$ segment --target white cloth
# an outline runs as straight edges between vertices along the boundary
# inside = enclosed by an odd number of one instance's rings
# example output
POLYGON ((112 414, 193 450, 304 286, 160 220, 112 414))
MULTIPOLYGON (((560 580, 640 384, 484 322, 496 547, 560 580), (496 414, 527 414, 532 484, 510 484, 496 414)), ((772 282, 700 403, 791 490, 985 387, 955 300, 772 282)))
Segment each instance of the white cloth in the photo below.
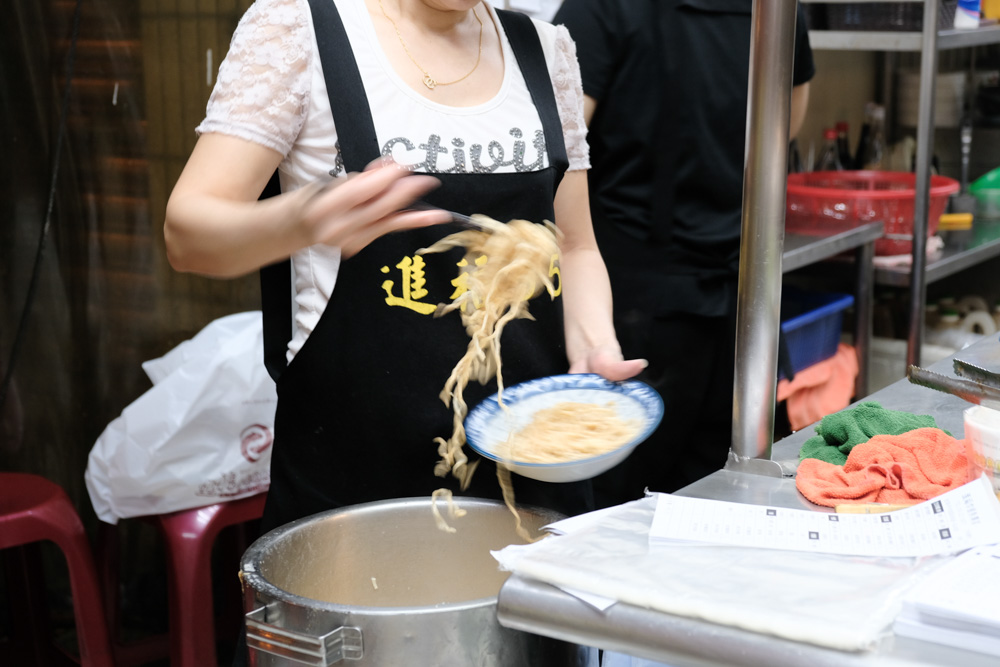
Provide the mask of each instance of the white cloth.
POLYGON ((575 518, 573 531, 527 545, 511 545, 493 553, 502 568, 524 578, 645 608, 843 651, 862 651, 876 647, 888 630, 914 574, 936 562, 936 558, 866 558, 760 548, 684 542, 650 541, 649 534, 656 507, 656 496, 652 496, 601 511, 591 523, 586 515, 575 518))
MULTIPOLYGON (((338 178, 345 176, 336 143, 337 136, 330 108, 307 0, 257 0, 240 20, 209 101, 206 118, 197 128, 198 134, 216 132, 242 138, 277 151, 285 157, 280 166, 282 189, 288 192, 318 179, 328 179, 332 169, 338 178)), ((486 103, 471 107, 450 107, 433 102, 415 91, 395 72, 381 48, 363 0, 334 0, 345 26, 364 83, 382 153, 423 173, 463 172, 495 173, 539 170, 548 166, 540 121, 511 48, 492 7, 486 5, 501 37, 505 67, 504 79, 499 93, 486 103)), ((534 20, 545 54, 559 110, 571 171, 590 167, 583 111, 583 94, 575 47, 565 28, 534 20)), ((295 297, 294 331, 287 358, 291 359, 315 327, 335 287, 340 259, 339 249, 315 245, 292 256, 295 297)))

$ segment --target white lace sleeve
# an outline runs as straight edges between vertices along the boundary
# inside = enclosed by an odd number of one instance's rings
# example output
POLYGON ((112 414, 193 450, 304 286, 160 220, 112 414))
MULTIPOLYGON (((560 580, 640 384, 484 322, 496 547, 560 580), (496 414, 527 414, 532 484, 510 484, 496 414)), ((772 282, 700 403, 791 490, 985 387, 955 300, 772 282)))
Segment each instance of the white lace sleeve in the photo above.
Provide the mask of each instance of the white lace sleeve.
POLYGON ((581 75, 576 53, 576 46, 564 25, 555 26, 556 31, 555 48, 552 76, 557 105, 562 123, 570 171, 590 169, 589 148, 586 140, 587 130, 584 118, 584 98, 581 75))
POLYGON ((206 117, 196 130, 199 134, 216 132, 239 137, 275 150, 285 157, 290 150, 303 124, 308 107, 310 46, 313 37, 306 6, 299 0, 256 0, 241 19, 232 39, 228 52, 220 67, 216 84, 208 102, 206 117))

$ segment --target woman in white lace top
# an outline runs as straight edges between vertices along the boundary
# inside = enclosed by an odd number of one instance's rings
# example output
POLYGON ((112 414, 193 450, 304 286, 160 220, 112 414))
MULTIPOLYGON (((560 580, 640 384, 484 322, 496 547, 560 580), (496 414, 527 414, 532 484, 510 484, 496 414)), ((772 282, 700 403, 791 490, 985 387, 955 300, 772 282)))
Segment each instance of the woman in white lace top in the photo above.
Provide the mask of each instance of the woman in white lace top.
MULTIPOLYGON (((241 275, 279 262, 277 289, 264 288, 280 305, 264 304, 265 330, 279 329, 280 358, 268 367, 278 379, 279 402, 265 530, 324 509, 381 498, 428 494, 447 482, 432 476, 437 454, 432 438, 451 434, 451 411, 437 397, 468 341, 458 316, 432 317, 434 305, 455 298, 458 255, 417 257, 415 252, 454 230, 443 212, 405 210, 416 199, 465 214, 484 213, 498 219, 553 220, 563 233, 557 265, 562 298, 532 301, 534 320, 514 321, 503 334, 504 380, 509 383, 565 372, 595 372, 615 381, 637 375, 644 361, 623 360, 612 324, 609 284, 591 229, 586 176, 588 161, 580 81, 574 46, 565 29, 495 9, 478 0, 257 0, 241 21, 220 72, 196 146, 170 198, 164 227, 170 261, 177 270, 222 277, 241 275), (283 194, 258 202, 259 194, 277 169, 283 194)), ((536 495, 527 481, 518 480, 518 498, 572 512, 588 509, 588 488, 540 484, 536 495)), ((480 466, 478 495, 495 497, 497 484, 480 466)), ((491 392, 476 386, 465 395, 471 406, 491 392)))

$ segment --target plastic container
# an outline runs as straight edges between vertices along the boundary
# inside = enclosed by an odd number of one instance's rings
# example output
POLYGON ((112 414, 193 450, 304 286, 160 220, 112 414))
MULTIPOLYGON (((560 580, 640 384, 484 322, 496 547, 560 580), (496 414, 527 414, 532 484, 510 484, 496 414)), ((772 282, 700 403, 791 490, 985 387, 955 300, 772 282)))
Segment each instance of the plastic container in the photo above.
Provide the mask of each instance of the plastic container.
MULTIPOLYGON (((793 372, 797 372, 835 355, 840 341, 844 311, 854 304, 853 296, 836 293, 810 292, 789 287, 783 290, 781 310, 781 334, 793 372)), ((785 374, 779 363, 778 379, 783 379, 785 374)))
POLYGON ((977 201, 977 207, 976 214, 978 218, 1000 218, 1000 166, 977 179, 969 186, 969 190, 975 197, 977 201))
POLYGON ((974 29, 979 27, 980 19, 980 0, 958 0, 953 23, 954 28, 959 29, 974 29))
MULTIPOLYGON (((788 175, 785 225, 787 231, 812 235, 826 235, 872 222, 883 222, 886 235, 875 243, 876 255, 895 255, 911 253, 916 178, 914 173, 885 171, 836 171, 792 174, 788 175)), ((959 190, 958 180, 934 174, 930 184, 927 233, 929 237, 936 232, 940 216, 944 213, 950 196, 959 190)))
MULTIPOLYGON (((880 337, 872 337, 870 350, 868 390, 870 394, 880 390, 906 377, 908 344, 906 340, 880 337)), ((925 342, 921 348, 921 364, 925 367, 947 358, 955 353, 954 349, 925 342)))
POLYGON ((990 313, 986 311, 973 311, 966 314, 962 319, 962 330, 970 334, 973 342, 984 336, 989 336, 996 332, 996 323, 990 313))
POLYGON ((961 334, 961 318, 957 312, 951 311, 943 312, 936 326, 927 330, 925 336, 928 343, 956 351, 961 348, 959 338, 961 334))
POLYGON ((960 315, 966 315, 972 312, 977 311, 989 312, 990 308, 986 299, 978 295, 971 294, 962 297, 956 304, 956 308, 960 315))
POLYGON ((990 479, 995 493, 1000 497, 1000 412, 991 408, 978 405, 964 410, 964 424, 966 448, 969 465, 969 480, 977 479, 984 474, 990 479))

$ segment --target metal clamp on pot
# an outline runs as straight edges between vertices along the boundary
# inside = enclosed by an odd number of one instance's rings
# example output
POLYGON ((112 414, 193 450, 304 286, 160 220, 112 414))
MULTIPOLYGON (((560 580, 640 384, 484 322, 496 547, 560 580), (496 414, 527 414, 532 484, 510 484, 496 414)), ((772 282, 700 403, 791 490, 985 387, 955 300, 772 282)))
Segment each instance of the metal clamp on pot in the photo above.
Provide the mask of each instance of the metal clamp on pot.
POLYGON ((268 622, 268 616, 277 617, 270 619, 275 623, 280 623, 281 610, 279 606, 269 605, 253 610, 245 615, 248 649, 294 660, 304 664, 325 667, 346 660, 359 660, 363 658, 363 636, 360 628, 348 626, 340 626, 324 634, 318 636, 292 631, 268 622))

